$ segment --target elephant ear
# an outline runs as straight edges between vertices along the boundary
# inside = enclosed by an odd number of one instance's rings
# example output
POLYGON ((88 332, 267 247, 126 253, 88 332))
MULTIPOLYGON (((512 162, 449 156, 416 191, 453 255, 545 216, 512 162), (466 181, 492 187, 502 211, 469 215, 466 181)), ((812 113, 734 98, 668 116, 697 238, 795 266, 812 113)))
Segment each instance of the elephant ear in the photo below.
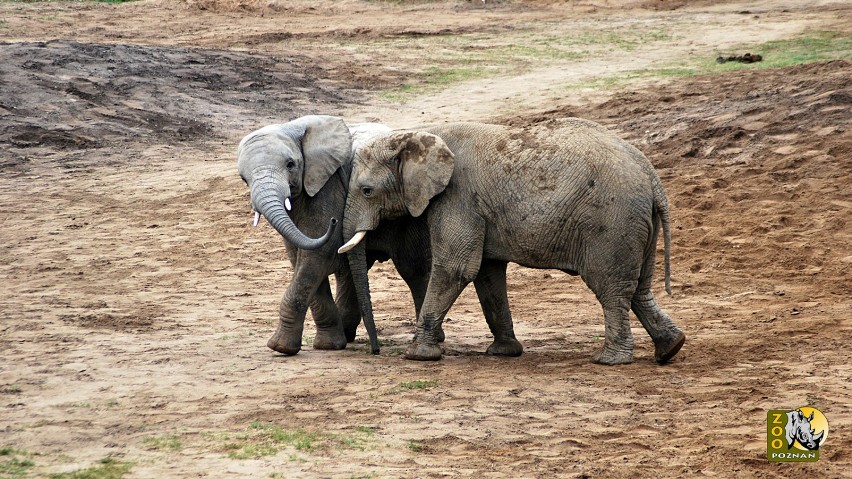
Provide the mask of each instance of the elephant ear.
POLYGON ((426 208, 430 200, 446 188, 452 175, 454 167, 454 156, 443 140, 438 136, 423 132, 405 133, 402 138, 403 143, 399 154, 403 197, 409 213, 414 217, 420 216, 426 208))
POLYGON ((310 115, 297 120, 306 128, 301 139, 301 145, 304 162, 304 173, 303 186, 306 193, 312 197, 321 189, 332 175, 352 157, 352 139, 348 128, 342 118, 322 115, 310 115))

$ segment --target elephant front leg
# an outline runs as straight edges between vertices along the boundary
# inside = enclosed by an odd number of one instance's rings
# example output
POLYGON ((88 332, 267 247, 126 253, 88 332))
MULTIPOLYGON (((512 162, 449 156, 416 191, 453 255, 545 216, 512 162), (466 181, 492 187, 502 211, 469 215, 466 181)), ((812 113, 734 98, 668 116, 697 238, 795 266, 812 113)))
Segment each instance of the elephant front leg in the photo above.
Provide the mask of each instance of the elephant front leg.
MULTIPOLYGON (((429 277, 428 264, 426 268, 413 268, 408 263, 416 264, 417 259, 408 261, 395 258, 394 264, 398 272, 409 288, 415 307, 415 319, 419 318, 421 312, 427 289, 429 277)), ((439 343, 445 341, 445 334, 442 327, 443 317, 436 332, 437 340, 439 343)))
POLYGON ((347 339, 344 334, 343 327, 340 314, 332 296, 329 282, 326 276, 322 281, 312 299, 310 307, 316 326, 316 335, 313 342, 313 348, 320 350, 340 350, 345 348, 347 343, 347 339))
POLYGON ((469 281, 454 276, 449 274, 441 268, 433 268, 430 279, 429 286, 420 313, 414 340, 409 346, 404 357, 413 360, 440 360, 442 355, 442 350, 438 343, 439 335, 443 334, 442 321, 447 312, 469 281))
POLYGON ((325 276, 297 267, 293 278, 284 294, 279 307, 279 322, 276 330, 272 337, 268 340, 267 345, 272 350, 288 355, 296 355, 301 348, 305 316, 313 295, 325 276))
POLYGON ((494 337, 494 341, 487 347, 486 354, 506 356, 520 356, 523 352, 523 345, 516 339, 513 328, 513 322, 507 296, 506 281, 506 274, 507 262, 485 259, 482 263, 477 277, 473 282, 487 323, 494 337))

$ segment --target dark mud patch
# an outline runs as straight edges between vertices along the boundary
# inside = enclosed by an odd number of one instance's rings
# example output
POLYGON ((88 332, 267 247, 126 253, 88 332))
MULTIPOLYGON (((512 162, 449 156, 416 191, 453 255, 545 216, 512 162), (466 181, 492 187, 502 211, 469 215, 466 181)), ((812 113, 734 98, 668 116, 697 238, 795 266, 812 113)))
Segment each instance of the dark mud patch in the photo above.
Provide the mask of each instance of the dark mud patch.
POLYGON ((305 58, 264 56, 238 52, 150 46, 89 44, 68 41, 0 43, 0 82, 3 92, 0 102, 0 141, 18 148, 46 147, 55 150, 79 150, 123 143, 172 143, 205 139, 215 135, 227 135, 234 130, 249 130, 264 124, 286 120, 311 112, 338 113, 343 105, 358 102, 358 91, 343 89, 320 78, 322 72, 305 58))

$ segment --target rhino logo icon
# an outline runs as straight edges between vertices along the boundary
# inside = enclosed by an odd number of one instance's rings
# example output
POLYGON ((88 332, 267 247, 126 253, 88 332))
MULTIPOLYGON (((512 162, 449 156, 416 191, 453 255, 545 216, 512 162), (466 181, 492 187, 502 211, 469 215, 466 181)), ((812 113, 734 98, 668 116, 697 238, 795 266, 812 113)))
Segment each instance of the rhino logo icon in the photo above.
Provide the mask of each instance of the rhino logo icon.
POLYGON ((773 462, 814 462, 819 460, 820 450, 825 443, 829 432, 828 422, 825 415, 818 409, 808 406, 803 406, 792 410, 770 410, 767 414, 767 455, 769 460, 773 462))
POLYGON ((812 424, 816 410, 811 410, 807 417, 801 408, 786 413, 788 418, 785 430, 788 450, 797 443, 807 450, 818 450, 825 433, 825 429, 821 430, 818 434, 815 434, 815 430, 812 424))

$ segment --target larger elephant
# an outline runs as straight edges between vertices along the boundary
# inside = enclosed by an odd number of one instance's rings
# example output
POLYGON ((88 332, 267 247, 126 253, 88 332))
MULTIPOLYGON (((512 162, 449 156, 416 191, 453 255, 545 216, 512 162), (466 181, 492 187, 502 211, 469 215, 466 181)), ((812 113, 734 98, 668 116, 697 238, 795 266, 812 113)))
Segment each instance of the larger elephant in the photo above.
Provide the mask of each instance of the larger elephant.
MULTIPOLYGON (((280 303, 278 327, 267 343, 269 348, 287 355, 296 354, 301 348, 305 315, 309 306, 318 330, 312 344, 315 349, 343 349, 355 336, 360 319, 359 304, 347 262, 341 260, 336 250, 343 243, 340 228, 335 228, 336 218, 342 218, 350 175, 353 147, 380 133, 390 131, 387 126, 376 124, 347 125, 341 118, 312 114, 283 124, 268 125, 247 135, 238 146, 238 172, 250 189, 252 208, 255 212, 255 225, 262 214, 284 239, 293 274, 280 303), (332 297, 329 278, 334 273, 336 280, 336 298, 332 297)), ((403 218, 384 223, 370 240, 361 259, 364 270, 377 260, 392 259, 398 271, 409 286, 418 312, 425 295, 430 265, 428 233, 424 219, 403 218)), ((375 327, 370 323, 368 330, 375 345, 375 327)))
MULTIPOLYGON (((489 294, 506 304, 506 269, 508 261, 534 268, 558 269, 573 275, 579 274, 601 303, 605 319, 605 341, 592 360, 606 364, 630 363, 633 358, 633 340, 628 319, 631 308, 655 343, 655 359, 662 364, 672 358, 685 342, 685 335, 658 306, 651 288, 657 239, 661 229, 664 237, 666 290, 670 292, 669 252, 670 246, 669 209, 662 183, 651 164, 642 153, 595 123, 571 117, 524 129, 474 123, 463 123, 381 134, 357 149, 343 223, 344 237, 352 239, 339 251, 346 252, 384 219, 427 217, 433 259, 428 288, 418 320, 415 338, 405 354, 408 359, 437 360, 443 354, 435 338, 443 316, 469 282, 485 277, 489 294)), ((512 320, 508 307, 497 312, 498 329, 511 328, 512 320)))

